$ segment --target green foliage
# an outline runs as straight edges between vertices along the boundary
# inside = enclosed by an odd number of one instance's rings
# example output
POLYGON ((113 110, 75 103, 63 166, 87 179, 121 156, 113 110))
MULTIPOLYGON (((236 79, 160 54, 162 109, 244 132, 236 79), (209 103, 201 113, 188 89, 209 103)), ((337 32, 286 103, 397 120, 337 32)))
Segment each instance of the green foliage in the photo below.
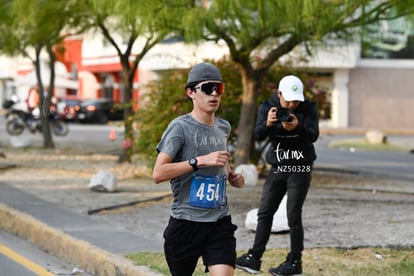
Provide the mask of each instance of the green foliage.
MULTIPOLYGON (((298 69, 301 60, 298 55, 310 55, 322 46, 327 47, 333 41, 337 43, 345 41, 353 41, 361 31, 359 27, 382 20, 387 20, 413 13, 414 9, 410 4, 414 0, 400 0, 378 1, 357 0, 331 1, 308 0, 282 1, 220 0, 222 1, 201 2, 194 10, 190 10, 183 15, 185 38, 189 41, 198 41, 203 40, 218 41, 222 40, 227 44, 232 60, 238 63, 243 73, 243 100, 240 118, 239 134, 235 159, 235 165, 251 162, 249 155, 252 151, 253 137, 251 130, 253 124, 255 108, 254 104, 259 96, 256 89, 262 85, 262 81, 266 74, 276 62, 286 61, 289 57, 294 59, 295 65, 298 69), (389 12, 397 5, 401 7, 407 7, 395 15, 389 12)), ((326 94, 317 94, 316 99, 326 101, 326 94)), ((324 116, 330 116, 330 109, 324 109, 324 116)))
POLYGON ((41 48, 47 45, 54 45, 63 39, 62 32, 68 21, 65 11, 69 6, 68 2, 64 1, 45 1, 15 0, 13 1, 3 1, 1 8, 0 30, 2 30, 3 37, 0 41, 0 47, 2 52, 12 55, 22 55, 28 57, 33 61, 34 57, 27 55, 32 48, 41 48))
MULTIPOLYGON (((146 93, 142 96, 141 100, 142 104, 137 112, 137 124, 139 131, 138 137, 135 144, 135 152, 145 155, 149 160, 154 160, 156 155, 156 146, 161 138, 163 132, 170 121, 179 116, 191 112, 192 108, 191 100, 186 96, 184 88, 187 82, 189 70, 175 70, 160 72, 158 79, 149 83, 145 89, 146 93)), ((232 132, 230 136, 230 143, 235 140, 237 130, 238 118, 240 112, 242 89, 240 76, 234 63, 225 59, 217 62, 212 62, 220 69, 225 85, 225 91, 222 97, 221 105, 216 115, 229 121, 232 126, 232 132)))
MULTIPOLYGON (((54 1, 40 0, 36 1, 26 0, 15 0, 13 1, 2 1, 1 14, 6 16, 0 19, 0 31, 5 30, 1 33, 6 39, 0 39, 0 51, 9 55, 14 56, 20 55, 30 59, 36 72, 38 86, 40 91, 48 91, 45 98, 44 93, 40 93, 41 106, 48 109, 54 89, 55 71, 54 63, 56 58, 53 48, 65 38, 64 30, 68 23, 70 18, 67 14, 70 7, 71 1, 54 1), (49 80, 43 79, 47 76, 41 74, 43 64, 40 57, 43 51, 47 52, 48 61, 47 61, 50 71, 49 80), (43 85, 47 83, 46 87, 43 85)), ((49 125, 45 116, 48 110, 43 110, 41 113, 43 144, 45 148, 54 148, 54 144, 49 125)))
POLYGON ((170 121, 176 117, 182 115, 191 111, 192 103, 185 93, 184 88, 187 81, 188 70, 170 70, 159 73, 159 79, 151 82, 145 88, 146 93, 141 98, 141 105, 139 109, 136 113, 137 117, 138 137, 135 144, 134 150, 150 159, 155 159, 156 153, 156 146, 161 138, 163 132, 170 121))
MULTIPOLYGON (((156 154, 156 146, 161 138, 163 132, 172 119, 192 111, 192 103, 185 93, 184 88, 187 81, 189 70, 170 70, 159 73, 159 79, 150 82, 144 89, 145 93, 142 97, 140 109, 136 112, 136 119, 138 130, 138 136, 135 142, 134 152, 141 154, 150 160, 155 160, 156 154)), ((217 112, 217 115, 229 121, 232 127, 232 131, 228 141, 230 145, 235 146, 237 138, 243 90, 240 73, 236 64, 227 58, 217 61, 208 61, 214 64, 220 69, 225 85, 225 91, 222 97, 221 105, 217 112)), ((259 91, 258 104, 264 100, 268 99, 276 91, 280 78, 288 74, 295 74, 304 80, 306 97, 314 101, 317 95, 322 91, 315 80, 309 75, 296 71, 293 69, 280 66, 275 66, 270 70, 266 76, 261 89, 259 91)), ((253 163, 257 163, 262 149, 257 147, 252 154, 251 158, 253 163)), ((251 116, 255 118, 256 110, 251 116)), ((321 103, 327 105, 328 101, 321 103)))
POLYGON ((44 1, 19 0, 12 3, 16 4, 14 8, 15 16, 20 19, 15 21, 16 25, 24 32, 20 34, 29 38, 29 43, 34 44, 40 43, 44 45, 53 45, 64 39, 63 30, 69 21, 69 17, 65 15, 70 6, 68 1, 44 1))
MULTIPOLYGON (((8 25, 13 26, 15 33, 4 40, 12 42, 8 48, 10 52, 16 49, 25 49, 28 45, 42 47, 46 44, 53 44, 61 39, 59 31, 70 23, 70 29, 81 26, 81 30, 99 29, 116 50, 123 66, 124 100, 129 103, 132 99, 132 83, 134 74, 139 62, 152 47, 164 38, 185 33, 184 37, 189 41, 224 40, 230 51, 231 59, 237 63, 239 67, 232 65, 226 80, 227 88, 221 108, 218 113, 230 121, 233 127, 231 139, 233 142, 236 133, 240 134, 239 146, 245 148, 243 154, 250 153, 252 121, 255 117, 254 103, 267 97, 275 89, 268 84, 280 78, 282 71, 268 74, 269 81, 261 82, 266 75, 281 58, 293 52, 298 55, 297 46, 305 44, 306 51, 299 49, 308 55, 312 52, 312 44, 320 45, 323 38, 328 35, 336 40, 354 38, 360 26, 371 24, 383 19, 393 19, 402 15, 413 14, 413 0, 395 0, 383 1, 351 0, 337 1, 303 0, 292 1, 238 0, 204 1, 180 0, 175 1, 163 0, 150 1, 140 0, 115 1, 111 0, 70 0, 66 1, 28 0, 3 1, 1 15, 16 14, 18 19, 11 24, 0 24, 0 30, 8 34, 8 25), (145 40, 143 49, 135 53, 135 58, 132 63, 131 55, 134 43, 138 37, 145 40), (243 70, 244 85, 243 98, 241 94, 241 77, 238 69, 243 70), (123 36, 122 44, 116 44, 118 35, 123 36), (241 110, 240 104, 244 104, 243 114, 235 114, 241 110), (261 94, 257 95, 256 89, 259 85, 261 94), (243 125, 238 126, 239 116, 243 125)), ((319 107, 321 118, 330 118, 329 93, 310 80, 306 80, 308 98, 316 101, 319 107)), ((125 122, 125 131, 127 138, 131 138, 131 129, 128 118, 125 122)), ((244 156, 239 156, 242 162, 250 161, 244 156)), ((141 125, 146 124, 143 116, 141 125)), ((172 91, 182 91, 181 87, 172 91)), ((300 61, 296 56, 295 64, 300 61)), ((157 140, 159 135, 150 139, 157 140)), ((167 115, 179 115, 171 112, 167 115)), ((3 42, 0 37, 0 48, 3 42)), ((125 109, 128 116, 130 110, 125 109)), ((160 128, 166 126, 164 122, 160 128)))
MULTIPOLYGON (((123 84, 123 99, 126 104, 122 106, 124 109, 124 127, 125 139, 123 149, 123 153, 126 161, 131 161, 133 150, 130 146, 134 136, 131 115, 133 114, 134 94, 133 82, 138 65, 151 48, 176 31, 180 17, 178 16, 189 4, 190 0, 176 0, 173 5, 166 0, 155 0, 151 1, 141 0, 127 0, 123 1, 103 0, 73 0, 81 6, 80 10, 83 10, 82 16, 84 28, 90 30, 98 30, 116 51, 122 66, 121 81, 123 84), (118 39, 120 35, 123 39, 118 39)), ((145 121, 149 119, 144 116, 143 119, 145 121)), ((151 120, 158 120, 154 116, 151 120)))

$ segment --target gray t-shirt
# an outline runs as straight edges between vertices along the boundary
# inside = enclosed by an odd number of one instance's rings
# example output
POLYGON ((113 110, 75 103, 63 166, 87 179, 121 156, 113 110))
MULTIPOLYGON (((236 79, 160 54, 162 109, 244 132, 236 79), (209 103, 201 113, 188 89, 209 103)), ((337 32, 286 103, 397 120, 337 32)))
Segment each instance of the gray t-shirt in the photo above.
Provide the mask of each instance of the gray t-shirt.
MULTIPOLYGON (((190 158, 208 154, 215 151, 220 151, 227 150, 227 143, 231 128, 229 122, 217 117, 213 126, 204 125, 195 120, 190 113, 179 117, 170 122, 161 139, 157 147, 157 151, 166 153, 173 158, 173 162, 178 162, 190 159, 190 158)), ((171 214, 174 218, 200 222, 214 222, 229 214, 229 210, 225 193, 225 188, 226 180, 224 184, 223 198, 221 206, 213 208, 197 207, 190 203, 190 192, 193 181, 193 175, 196 174, 206 176, 217 176, 225 174, 224 167, 219 167, 201 167, 198 171, 185 174, 178 177, 170 181, 173 194, 173 198, 171 214)))

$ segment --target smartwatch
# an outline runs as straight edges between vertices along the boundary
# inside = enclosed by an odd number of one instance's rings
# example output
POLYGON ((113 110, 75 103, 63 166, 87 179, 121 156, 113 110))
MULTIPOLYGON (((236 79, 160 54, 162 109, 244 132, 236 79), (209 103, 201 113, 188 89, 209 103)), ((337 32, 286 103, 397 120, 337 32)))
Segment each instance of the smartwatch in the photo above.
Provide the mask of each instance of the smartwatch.
POLYGON ((198 169, 197 165, 198 161, 195 157, 193 157, 189 159, 189 162, 188 160, 190 167, 191 165, 194 171, 195 171, 199 170, 198 169))

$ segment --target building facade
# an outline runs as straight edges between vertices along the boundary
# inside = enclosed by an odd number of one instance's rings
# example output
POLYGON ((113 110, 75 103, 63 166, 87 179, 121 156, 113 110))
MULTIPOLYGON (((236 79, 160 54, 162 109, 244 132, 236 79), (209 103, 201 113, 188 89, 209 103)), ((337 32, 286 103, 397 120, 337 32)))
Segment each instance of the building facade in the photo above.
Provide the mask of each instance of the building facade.
MULTIPOLYGON (((359 44, 348 44, 322 48, 314 53, 311 59, 305 64, 297 64, 297 66, 315 73, 320 76, 317 81, 327 88, 329 93, 331 106, 331 114, 330 119, 321 121, 321 128, 340 128, 377 129, 391 131, 414 130, 414 125, 411 118, 414 118, 414 58, 395 58, 391 59, 381 58, 362 57, 359 44)), ((94 40, 69 39, 64 42, 65 51, 63 55, 58 55, 60 78, 57 82, 58 96, 74 95, 82 99, 109 97, 116 102, 123 102, 123 91, 121 79, 121 67, 118 57, 114 51, 102 44, 103 38, 94 40)), ((171 42, 158 44, 144 57, 134 78, 134 100, 139 102, 140 88, 147 82, 157 77, 156 71, 178 68, 187 68, 204 59, 218 59, 229 53, 225 43, 206 43, 198 46, 185 44, 181 42, 171 42)), ((10 65, 0 68, 0 100, 2 101, 17 90, 10 83, 20 78, 23 73, 30 74, 30 70, 14 67, 9 63, 2 63, 10 65)), ((414 47, 407 42, 405 48, 414 47)))

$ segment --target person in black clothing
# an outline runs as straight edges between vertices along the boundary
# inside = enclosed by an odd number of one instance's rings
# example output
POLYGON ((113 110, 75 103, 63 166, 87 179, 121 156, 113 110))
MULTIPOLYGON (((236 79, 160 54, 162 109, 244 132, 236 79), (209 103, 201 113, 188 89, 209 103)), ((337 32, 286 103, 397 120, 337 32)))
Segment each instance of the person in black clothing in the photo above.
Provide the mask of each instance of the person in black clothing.
POLYGON ((303 92, 303 83, 297 76, 289 75, 281 79, 278 89, 271 98, 260 105, 255 130, 255 136, 260 142, 269 136, 271 146, 266 154, 266 161, 272 165, 264 184, 258 212, 258 222, 253 246, 248 251, 236 260, 236 267, 251 273, 260 273, 261 259, 270 236, 274 215, 286 193, 287 195, 287 216, 290 233, 290 251, 285 261, 276 268, 270 268, 269 272, 273 275, 293 275, 302 273, 302 252, 304 248, 304 232, 302 222, 302 208, 310 185, 313 163, 316 158, 315 150, 313 144, 319 136, 319 121, 315 103, 305 99, 303 92))

